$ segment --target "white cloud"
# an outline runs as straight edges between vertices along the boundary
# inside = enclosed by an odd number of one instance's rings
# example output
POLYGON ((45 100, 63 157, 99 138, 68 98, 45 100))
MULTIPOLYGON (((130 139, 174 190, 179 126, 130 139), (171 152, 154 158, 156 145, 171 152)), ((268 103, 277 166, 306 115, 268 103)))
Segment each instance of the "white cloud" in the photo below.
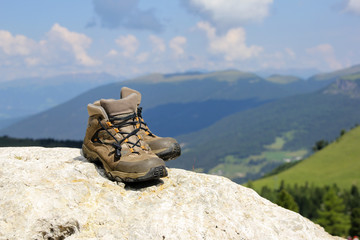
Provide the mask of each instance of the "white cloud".
POLYGON ((6 66, 6 69, 2 68, 2 78, 12 78, 16 76, 26 76, 40 74, 50 74, 55 72, 60 73, 65 69, 69 71, 76 69, 80 69, 83 67, 91 67, 99 65, 101 62, 94 59, 88 55, 86 49, 89 48, 92 42, 91 38, 83 34, 70 31, 66 28, 61 26, 58 24, 54 24, 50 30, 46 33, 44 38, 37 41, 34 40, 22 35, 14 35, 8 31, 0 30, 0 67, 6 66))
POLYGON ((134 56, 138 49, 140 44, 137 38, 133 35, 130 34, 126 36, 121 36, 117 39, 115 40, 116 44, 122 48, 123 50, 122 55, 125 57, 134 57, 134 56))
POLYGON ((287 54, 291 59, 295 59, 296 57, 296 55, 294 51, 290 48, 285 48, 285 51, 287 54))
POLYGON ((67 28, 63 27, 58 24, 54 24, 50 31, 48 33, 48 43, 52 44, 54 43, 58 43, 62 46, 64 50, 69 51, 73 53, 77 61, 80 65, 89 66, 99 65, 99 62, 89 57, 85 49, 91 45, 92 40, 88 37, 86 35, 74 32, 69 31, 67 28))
POLYGON ((207 36, 209 40, 209 49, 211 53, 216 54, 223 54, 226 61, 230 61, 239 60, 243 60, 258 56, 263 49, 262 47, 254 45, 250 46, 246 46, 246 34, 244 28, 237 28, 231 29, 223 36, 217 36, 216 29, 206 22, 199 22, 197 25, 198 28, 206 32, 207 36))
POLYGON ((190 9, 204 17, 208 20, 217 25, 223 25, 232 27, 237 26, 242 23, 250 21, 260 21, 268 16, 270 7, 274 0, 225 0, 227 1, 219 0, 187 0, 188 4, 187 5, 190 9))
POLYGON ((329 67, 333 70, 335 70, 339 69, 343 67, 341 63, 337 60, 335 55, 334 48, 329 44, 321 44, 311 48, 307 49, 306 52, 314 58, 311 60, 321 68, 325 69, 329 67), (324 66, 323 62, 325 62, 328 66, 324 66))
POLYGON ((115 49, 111 49, 106 56, 111 57, 119 55, 118 54, 118 53, 115 49))
POLYGON ((139 54, 136 56, 136 59, 137 63, 142 63, 146 62, 149 56, 149 53, 147 52, 143 52, 139 54))
POLYGON ((198 28, 205 31, 209 40, 210 39, 216 38, 216 29, 213 27, 207 22, 198 22, 197 25, 198 28))
MULTIPOLYGON (((127 34, 129 35, 121 36, 115 40, 115 42, 122 50, 120 54, 123 58, 124 59, 118 58, 120 61, 125 60, 129 62, 137 63, 137 64, 146 62, 148 59, 150 54, 147 52, 142 52, 138 54, 139 49, 140 45, 140 42, 137 37, 131 34, 127 34)), ((117 51, 113 49, 106 55, 109 56, 117 56, 119 55, 117 51)))
POLYGON ((41 59, 34 57, 27 57, 29 58, 25 58, 25 61, 26 65, 31 66, 35 66, 40 64, 41 63, 41 59))
POLYGON ((20 35, 13 36, 10 32, 2 30, 0 30, 0 49, 2 49, 5 54, 11 56, 25 56, 30 54, 36 45, 36 42, 31 39, 27 38, 26 36, 20 35))
POLYGON ((345 10, 346 11, 354 13, 360 15, 360 0, 348 0, 347 3, 345 10))
POLYGON ((261 58, 257 58, 259 65, 260 63, 261 68, 279 69, 294 68, 299 68, 298 64, 299 58, 293 49, 288 47, 284 47, 286 48, 282 49, 272 52, 265 52, 261 54, 261 58))
POLYGON ((153 48, 153 52, 162 53, 160 52, 165 52, 166 50, 166 46, 163 39, 161 39, 161 38, 154 35, 151 35, 150 34, 149 39, 151 43, 153 48))
POLYGON ((181 56, 185 53, 184 48, 185 43, 186 45, 187 39, 185 37, 181 36, 177 36, 170 40, 169 45, 169 46, 173 51, 176 57, 180 57, 181 56))

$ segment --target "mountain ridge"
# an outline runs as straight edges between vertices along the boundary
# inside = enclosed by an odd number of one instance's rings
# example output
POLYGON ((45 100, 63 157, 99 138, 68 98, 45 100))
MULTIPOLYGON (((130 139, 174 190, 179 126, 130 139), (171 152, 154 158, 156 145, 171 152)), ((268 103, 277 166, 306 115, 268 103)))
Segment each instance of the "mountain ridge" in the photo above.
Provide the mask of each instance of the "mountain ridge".
POLYGON ((346 75, 351 75, 355 73, 360 73, 360 64, 343 69, 341 69, 336 71, 325 73, 323 73, 317 74, 309 78, 309 80, 322 81, 332 79, 330 80, 335 80, 340 77, 346 75))
MULTIPOLYGON (((322 80, 291 81, 286 84, 269 82, 261 78, 234 79, 232 70, 230 74, 221 79, 215 79, 207 74, 196 73, 180 74, 182 78, 189 78, 183 81, 153 83, 147 82, 127 81, 107 84, 88 91, 58 106, 0 131, 0 134, 19 137, 69 139, 81 140, 85 132, 87 117, 86 105, 101 98, 119 98, 122 85, 141 91, 144 117, 152 130, 160 136, 175 136, 183 145, 183 155, 178 161, 170 162, 170 166, 223 174, 239 182, 260 177, 280 164, 286 159, 303 158, 308 154, 312 144, 321 137, 332 138, 337 135, 339 128, 349 128, 360 120, 359 98, 353 98, 346 92, 327 94, 327 89, 343 89, 336 84, 339 79, 356 84, 356 90, 359 83, 354 77, 354 73, 322 80), (346 80, 346 76, 351 76, 351 80, 346 80)), ((180 75, 163 77, 176 78, 180 75)))
MULTIPOLYGON (((73 139, 77 140, 81 139, 85 129, 87 116, 86 105, 99 99, 104 98, 119 98, 119 93, 122 86, 131 87, 141 92, 143 96, 142 106, 144 110, 145 115, 153 108, 157 106, 177 103, 178 104, 204 102, 211 100, 232 100, 236 101, 254 99, 259 103, 302 92, 308 92, 315 88, 323 87, 323 82, 319 85, 315 85, 302 81, 286 84, 280 84, 272 83, 258 77, 249 79, 242 79, 231 81, 225 81, 212 78, 203 77, 201 81, 194 79, 190 76, 187 81, 174 82, 148 83, 134 81, 130 80, 121 82, 107 84, 88 91, 64 103, 49 110, 23 120, 15 128, 11 126, 1 130, 0 134, 5 134, 10 136, 15 135, 19 137, 44 138, 51 137, 59 139, 73 139), (51 122, 56 123, 58 118, 64 120, 58 125, 62 128, 48 126, 51 122), (68 128, 73 125, 78 125, 81 130, 68 128), (43 130, 38 126, 44 126, 43 130)), ((178 108, 180 112, 184 109, 178 108)))

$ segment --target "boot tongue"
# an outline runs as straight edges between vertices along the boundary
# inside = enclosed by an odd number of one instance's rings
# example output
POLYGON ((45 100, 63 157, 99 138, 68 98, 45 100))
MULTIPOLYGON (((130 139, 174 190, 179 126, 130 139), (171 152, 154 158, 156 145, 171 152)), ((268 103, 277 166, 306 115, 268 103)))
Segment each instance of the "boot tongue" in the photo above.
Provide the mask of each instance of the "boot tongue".
POLYGON ((130 94, 124 98, 116 100, 112 99, 101 99, 100 101, 100 105, 105 109, 106 113, 110 116, 129 114, 135 113, 137 110, 137 104, 138 98, 136 94, 132 93, 130 94))
MULTIPOLYGON (((101 99, 100 104, 105 110, 109 117, 125 117, 130 115, 136 113, 137 109, 137 99, 138 101, 137 94, 133 93, 123 98, 118 100, 110 99, 101 99)), ((119 125, 118 129, 122 132, 123 137, 126 137, 130 133, 136 129, 135 125, 129 125, 121 126, 119 125)), ((141 151, 141 148, 137 146, 133 146, 130 143, 135 143, 139 140, 137 135, 133 135, 128 137, 129 143, 127 143, 128 147, 132 147, 136 151, 141 151)), ((113 124, 119 124, 124 123, 124 121, 119 119, 119 120, 114 119, 113 124)), ((132 121, 130 118, 128 121, 132 121)), ((142 145, 142 142, 139 143, 142 145)))
POLYGON ((124 87, 121 89, 120 96, 121 99, 125 98, 130 95, 134 93, 135 94, 137 95, 137 105, 140 105, 142 96, 141 97, 141 93, 137 91, 127 87, 124 87))

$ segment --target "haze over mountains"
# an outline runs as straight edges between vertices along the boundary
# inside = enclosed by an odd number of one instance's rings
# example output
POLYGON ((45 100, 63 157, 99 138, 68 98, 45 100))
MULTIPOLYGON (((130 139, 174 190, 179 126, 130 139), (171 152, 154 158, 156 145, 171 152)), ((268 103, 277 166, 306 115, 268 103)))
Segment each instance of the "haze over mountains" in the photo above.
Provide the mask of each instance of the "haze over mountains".
POLYGON ((68 139, 81 140, 85 132, 87 117, 86 105, 101 98, 119 98, 120 87, 125 86, 139 90, 143 95, 144 116, 152 131, 161 136, 174 136, 183 144, 183 154, 177 161, 169 162, 169 166, 192 169, 224 175, 239 182, 258 177, 284 162, 302 158, 308 154, 314 142, 322 138, 333 139, 342 128, 349 128, 360 122, 360 92, 360 65, 331 73, 315 75, 306 81, 293 76, 273 75, 265 79, 251 73, 230 70, 210 73, 154 74, 126 81, 107 84, 90 90, 64 103, 42 112, 1 130, 0 135, 5 135, 20 137, 68 139))
POLYGON ((44 111, 68 100, 92 88, 108 83, 122 80, 122 78, 118 78, 105 73, 94 73, 90 74, 82 74, 62 75, 54 77, 40 78, 33 78, 19 79, 0 83, 0 129, 19 119, 44 111))
MULTIPOLYGON (((205 104, 213 109, 224 109, 224 105, 231 106, 224 112, 228 114, 238 112, 238 106, 243 100, 244 109, 279 98, 305 92, 310 92, 326 85, 327 81, 318 81, 308 82, 289 76, 273 76, 266 80, 254 74, 235 71, 221 71, 223 72, 172 74, 165 75, 159 74, 153 74, 123 82, 119 82, 98 87, 88 91, 63 104, 29 118, 20 125, 30 121, 40 116, 44 121, 42 127, 46 126, 48 122, 57 122, 56 118, 63 120, 71 115, 72 124, 83 126, 86 119, 86 104, 102 98, 118 98, 121 87, 126 86, 139 90, 143 95, 142 105, 147 116, 152 118, 152 110, 158 113, 168 106, 173 110, 177 108, 178 113, 184 112, 195 105, 200 104, 196 111, 203 111, 205 104), (81 108, 80 112, 74 110, 77 105, 81 108), (68 109, 64 113, 60 110, 64 108, 68 109), (45 115, 51 118, 46 120, 45 115), (216 104, 222 107, 216 108, 216 104), (208 103, 206 101, 217 101, 208 103)), ((84 80, 79 83, 67 84, 65 89, 54 84, 41 87, 35 84, 22 86, 18 83, 18 87, 3 85, 4 96, 4 106, 9 105, 8 111, 1 110, 5 113, 13 111, 14 115, 6 114, 10 117, 19 117, 15 113, 25 115, 27 110, 33 112, 35 108, 40 108, 45 105, 50 95, 53 99, 58 96, 65 100, 72 92, 86 88, 78 84, 84 84, 84 80), (57 94, 56 89, 61 89, 61 94, 57 94), (21 103, 15 98, 22 99, 21 103)), ((82 139, 83 131, 76 133, 72 130, 67 133, 56 127, 48 134, 40 129, 33 131, 34 127, 27 127, 19 132, 19 137, 50 137, 62 139, 82 139)), ((211 114, 217 119, 226 116, 213 110, 211 114)), ((169 133, 161 129, 155 129, 162 134, 168 135, 169 133)), ((174 136, 184 133, 180 132, 170 136, 174 136)), ((152 122, 160 123, 161 119, 152 122)), ((185 119, 192 114, 188 113, 185 119)), ((169 114, 164 112, 164 117, 169 114)), ((47 102, 54 102, 54 99, 47 102)), ((103 79, 104 75, 99 77, 103 79)))

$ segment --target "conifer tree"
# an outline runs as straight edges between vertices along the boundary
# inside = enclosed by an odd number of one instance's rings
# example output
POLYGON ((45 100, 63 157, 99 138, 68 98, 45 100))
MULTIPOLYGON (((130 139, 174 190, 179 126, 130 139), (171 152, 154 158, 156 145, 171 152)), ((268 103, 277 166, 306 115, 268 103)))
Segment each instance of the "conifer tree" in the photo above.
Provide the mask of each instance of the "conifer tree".
POLYGON ((342 236, 346 236, 350 227, 350 220, 348 216, 344 213, 345 209, 345 205, 342 200, 339 196, 338 197, 334 188, 330 188, 323 197, 322 205, 318 211, 318 218, 316 222, 325 228, 326 231, 333 235, 342 236))
POLYGON ((352 209, 356 208, 360 208, 360 196, 359 191, 357 187, 358 186, 353 185, 350 192, 351 196, 350 208, 352 209))
POLYGON ((357 235, 358 237, 360 234, 360 195, 357 186, 353 185, 350 192, 351 196, 350 206, 351 212, 350 219, 351 223, 351 227, 349 231, 349 234, 353 236, 357 235))
POLYGON ((292 195, 289 193, 283 188, 279 193, 278 196, 277 203, 278 205, 290 210, 294 211, 295 212, 299 212, 299 207, 297 203, 295 201, 292 195))
POLYGON ((360 235, 360 208, 356 208, 352 210, 350 218, 351 223, 351 227, 349 231, 349 233, 351 236, 360 235))
POLYGON ((275 202, 276 200, 276 196, 277 198, 275 190, 273 190, 266 186, 263 186, 260 193, 261 196, 269 200, 270 201, 275 202))

